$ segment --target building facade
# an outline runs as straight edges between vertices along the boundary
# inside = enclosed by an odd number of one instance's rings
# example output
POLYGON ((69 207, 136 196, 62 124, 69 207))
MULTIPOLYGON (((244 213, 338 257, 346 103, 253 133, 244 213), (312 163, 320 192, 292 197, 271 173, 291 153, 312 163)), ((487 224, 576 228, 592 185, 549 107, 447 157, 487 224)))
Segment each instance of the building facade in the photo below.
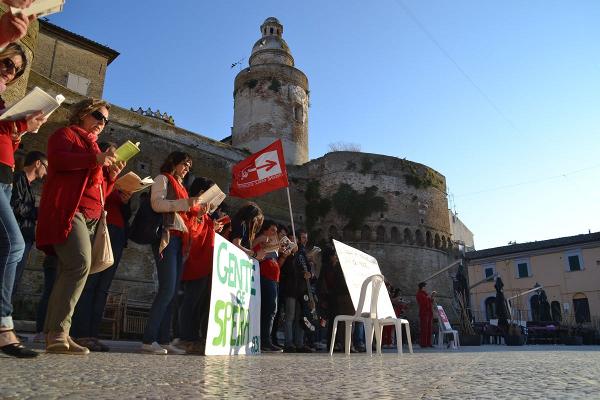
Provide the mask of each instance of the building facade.
MULTIPOLYGON (((578 322, 586 323, 591 322, 593 318, 600 318, 600 232, 535 242, 511 245, 466 253, 470 282, 477 282, 496 274, 503 279, 505 298, 510 297, 534 288, 536 284, 542 285, 550 304, 552 320, 561 321, 570 316, 578 322)), ((471 305, 478 320, 488 320, 496 318, 495 311, 495 295, 494 282, 492 281, 477 286, 471 290, 471 305)), ((535 307, 537 292, 532 292, 516 299, 512 307, 519 311, 519 317, 523 320, 536 320, 535 307)))

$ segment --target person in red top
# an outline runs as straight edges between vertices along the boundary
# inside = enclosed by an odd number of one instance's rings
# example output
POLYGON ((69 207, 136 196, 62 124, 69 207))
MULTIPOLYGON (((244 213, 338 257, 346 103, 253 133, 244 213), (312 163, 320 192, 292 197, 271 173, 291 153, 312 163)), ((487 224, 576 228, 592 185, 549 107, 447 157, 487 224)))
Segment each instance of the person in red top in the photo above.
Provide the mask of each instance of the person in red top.
POLYGON ((37 247, 48 254, 56 254, 59 260, 56 279, 49 301, 44 329, 46 336, 46 351, 51 353, 88 354, 90 349, 77 345, 69 336, 72 314, 83 289, 91 267, 92 237, 103 209, 102 198, 108 198, 117 177, 126 163, 117 160, 112 150, 101 152, 97 143, 98 135, 102 132, 108 120, 110 106, 106 101, 95 99, 84 99, 73 106, 69 126, 59 129, 49 137, 47 150, 49 165, 47 180, 44 186, 40 203, 36 239, 37 247))
MULTIPOLYGON (((126 230, 127 222, 131 214, 129 203, 132 193, 120 190, 113 190, 107 198, 104 207, 107 214, 107 223, 114 260, 114 264, 103 271, 89 275, 80 298, 77 304, 72 318, 71 335, 77 344, 87 348, 91 351, 109 351, 108 346, 98 340, 99 330, 110 287, 121 259, 122 253, 127 241, 126 230)), ((113 143, 99 143, 100 151, 116 150, 117 146, 113 143)))
POLYGON ((419 289, 416 295, 416 300, 419 307, 420 331, 420 346, 423 348, 428 347, 432 347, 432 335, 433 309, 433 300, 436 293, 434 290, 430 296, 425 289, 426 283, 422 282, 418 284, 419 289))
POLYGON ((277 234, 278 228, 276 222, 268 220, 263 223, 257 236, 252 243, 252 248, 256 251, 261 250, 266 254, 260 262, 261 290, 261 351, 268 352, 280 352, 284 350, 273 343, 271 336, 275 315, 277 310, 278 288, 280 273, 278 258, 279 240, 277 234))
MULTIPOLYGON (((3 353, 17 357, 36 357, 37 353, 27 349, 21 345, 15 333, 12 318, 12 306, 11 299, 16 271, 25 249, 25 243, 10 203, 12 193, 13 173, 15 165, 14 152, 18 149, 22 134, 28 131, 36 131, 45 121, 45 117, 39 112, 15 121, 0 120, 0 349, 3 353)), ((18 44, 10 44, 5 49, 0 51, 0 93, 4 92, 7 86, 13 84, 23 73, 27 64, 27 59, 24 52, 18 44)), ((5 110, 5 104, 0 97, 0 109, 5 110)))
MULTIPOLYGON (((179 324, 180 340, 178 346, 185 349, 188 354, 204 354, 209 314, 215 232, 221 232, 222 224, 211 218, 208 213, 199 214, 198 209, 194 208, 189 214, 188 226, 191 243, 189 255, 185 263, 182 277, 183 285, 183 299, 179 313, 179 324)), ((191 185, 189 192, 191 196, 199 196, 215 184, 212 180, 201 177, 195 179, 191 185)))

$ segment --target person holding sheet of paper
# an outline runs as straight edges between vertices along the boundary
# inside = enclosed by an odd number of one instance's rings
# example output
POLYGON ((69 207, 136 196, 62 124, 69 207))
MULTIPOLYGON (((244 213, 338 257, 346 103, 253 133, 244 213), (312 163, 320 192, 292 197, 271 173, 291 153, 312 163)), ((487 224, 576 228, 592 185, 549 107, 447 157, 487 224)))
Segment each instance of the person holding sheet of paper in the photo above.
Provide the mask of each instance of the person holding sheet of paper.
MULTIPOLYGON (((37 353, 27 349, 21 345, 15 333, 12 318, 12 306, 11 299, 17 265, 22 258, 26 246, 10 203, 12 192, 13 174, 15 165, 14 152, 18 149, 22 133, 38 129, 45 121, 44 117, 40 117, 42 113, 37 113, 24 119, 13 121, 0 121, 0 225, 3 229, 0 229, 0 351, 15 357, 36 357, 37 353)), ((0 52, 0 94, 23 74, 27 64, 27 58, 22 48, 17 44, 12 43, 0 52)), ((0 97, 0 108, 5 109, 4 103, 0 97)))
POLYGON ((433 302, 436 292, 434 291, 429 295, 425 289, 427 282, 421 282, 418 286, 419 289, 416 295, 416 300, 418 304, 419 308, 420 332, 420 345, 422 348, 429 347, 433 347, 432 340, 433 306, 433 302))
POLYGON ((56 254, 58 258, 57 276, 50 296, 44 329, 46 336, 46 353, 74 354, 81 355, 89 353, 89 349, 78 345, 70 336, 71 318, 86 282, 91 267, 92 255, 92 240, 96 226, 102 214, 105 200, 111 192, 115 182, 125 164, 116 160, 113 150, 102 152, 97 144, 98 138, 108 121, 110 105, 102 100, 89 98, 74 104, 68 126, 57 130, 49 137, 47 150, 49 165, 48 175, 41 197, 36 235, 36 246, 48 254, 56 254))
MULTIPOLYGON (((13 43, 22 38, 26 35, 30 22, 34 20, 37 17, 35 15, 27 16, 19 14, 14 16, 8 9, 0 18, 0 49, 4 49, 11 43, 13 43)), ((32 4, 33 0, 3 0, 2 2, 10 6, 20 8, 25 8, 32 4)))

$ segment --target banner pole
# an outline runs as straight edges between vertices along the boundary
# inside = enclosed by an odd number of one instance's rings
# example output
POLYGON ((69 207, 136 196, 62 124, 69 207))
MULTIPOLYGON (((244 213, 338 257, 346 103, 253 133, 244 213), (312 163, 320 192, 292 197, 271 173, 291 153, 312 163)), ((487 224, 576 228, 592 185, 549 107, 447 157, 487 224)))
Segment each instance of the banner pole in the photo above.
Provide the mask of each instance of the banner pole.
POLYGON ((297 242, 297 238, 296 237, 294 224, 293 217, 291 202, 290 194, 289 189, 289 185, 286 189, 287 196, 289 209, 291 222, 292 232, 294 240, 294 242, 298 243, 297 242))

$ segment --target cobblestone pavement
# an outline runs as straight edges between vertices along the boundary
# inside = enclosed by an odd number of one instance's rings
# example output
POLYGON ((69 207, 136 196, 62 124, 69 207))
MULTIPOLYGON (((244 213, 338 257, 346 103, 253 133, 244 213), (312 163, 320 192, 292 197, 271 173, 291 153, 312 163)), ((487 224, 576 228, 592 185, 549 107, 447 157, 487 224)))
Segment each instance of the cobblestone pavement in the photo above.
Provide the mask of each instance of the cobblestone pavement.
POLYGON ((265 354, 258 356, 216 357, 188 356, 157 356, 132 353, 132 345, 113 344, 113 348, 124 352, 96 353, 86 356, 51 355, 41 354, 36 360, 21 360, 0 356, 0 399, 141 399, 214 398, 307 399, 501 399, 600 399, 600 346, 528 346, 513 348, 498 346, 464 347, 457 351, 415 350, 415 355, 405 354, 400 357, 393 353, 370 357, 365 354, 335 354, 333 358, 326 354, 265 354))

